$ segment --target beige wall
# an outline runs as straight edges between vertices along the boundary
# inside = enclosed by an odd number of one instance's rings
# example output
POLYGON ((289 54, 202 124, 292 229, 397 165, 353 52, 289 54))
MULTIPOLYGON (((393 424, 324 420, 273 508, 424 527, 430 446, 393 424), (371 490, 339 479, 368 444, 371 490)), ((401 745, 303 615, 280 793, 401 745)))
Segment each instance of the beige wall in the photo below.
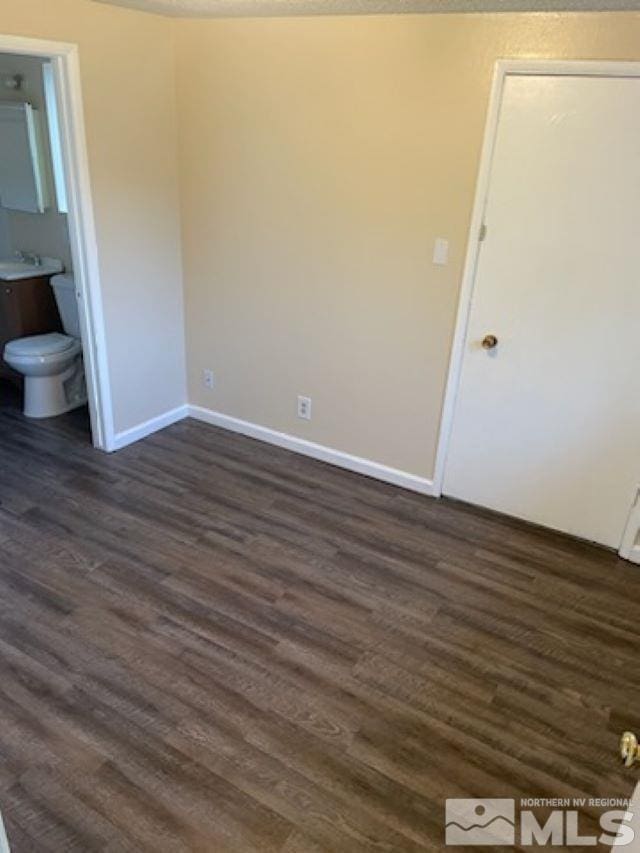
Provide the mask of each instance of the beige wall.
POLYGON ((640 59, 640 15, 620 13, 589 15, 400 16, 199 21, 177 21, 182 208, 190 401, 425 477, 432 474, 444 387, 493 64, 500 57, 640 59), (430 263, 436 235, 451 240, 450 264, 443 268, 430 263), (313 397, 313 419, 309 424, 295 417, 296 394, 313 397), (218 387, 207 392, 200 383, 205 366, 214 369, 218 387))
POLYGON ((123 430, 185 402, 178 164, 176 156, 176 56, 190 402, 426 477, 432 475, 441 404, 493 63, 497 57, 536 56, 640 60, 640 16, 636 14, 353 17, 199 21, 177 21, 81 0, 1 0, 0 32, 79 43, 80 57, 117 430, 123 430), (436 235, 451 241, 450 266, 434 268, 430 259, 436 235), (313 421, 295 418, 296 394, 313 397, 313 421), (217 388, 206 392, 200 381, 205 366, 214 369, 217 388))
POLYGON ((109 342, 108 348, 116 431, 124 430, 185 402, 184 351, 176 144, 173 26, 170 20, 82 0, 0 0, 0 33, 78 43, 79 47, 92 188, 95 208, 101 278, 109 342))

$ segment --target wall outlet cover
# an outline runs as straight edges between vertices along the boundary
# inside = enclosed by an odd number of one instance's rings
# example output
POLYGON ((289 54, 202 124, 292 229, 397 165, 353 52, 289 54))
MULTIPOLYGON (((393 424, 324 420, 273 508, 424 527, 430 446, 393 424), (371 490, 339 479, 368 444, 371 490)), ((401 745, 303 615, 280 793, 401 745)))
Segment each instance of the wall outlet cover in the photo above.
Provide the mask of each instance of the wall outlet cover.
POLYGON ((297 412, 299 418, 307 420, 311 420, 311 413, 312 401, 310 397, 302 396, 298 396, 297 401, 297 412))
POLYGON ((213 389, 215 385, 215 379, 213 371, 209 369, 204 369, 202 375, 202 381, 204 386, 209 389, 213 389))

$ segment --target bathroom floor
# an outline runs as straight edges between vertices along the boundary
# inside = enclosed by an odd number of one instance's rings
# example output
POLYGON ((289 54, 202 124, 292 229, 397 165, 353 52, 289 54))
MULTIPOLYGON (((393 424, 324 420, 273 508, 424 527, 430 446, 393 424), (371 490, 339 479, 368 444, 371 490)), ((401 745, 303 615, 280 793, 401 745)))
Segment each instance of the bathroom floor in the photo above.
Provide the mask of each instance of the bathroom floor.
MULTIPOLYGON (((88 446, 86 414, 77 413, 40 424, 26 422, 5 393, 0 411, 0 804, 13 851, 153 851, 332 853, 443 850, 446 797, 629 797, 638 775, 620 765, 617 742, 624 728, 640 730, 640 571, 608 551, 448 500, 434 501, 189 419, 110 456, 88 446)), ((600 809, 581 807, 580 831, 593 834, 600 809)))
POLYGON ((91 433, 88 406, 84 406, 58 417, 39 420, 32 420, 25 418, 22 412, 22 392, 15 384, 5 379, 0 379, 0 432, 15 430, 19 424, 21 431, 27 430, 29 434, 50 436, 63 435, 71 438, 75 437, 83 444, 91 444, 91 433))

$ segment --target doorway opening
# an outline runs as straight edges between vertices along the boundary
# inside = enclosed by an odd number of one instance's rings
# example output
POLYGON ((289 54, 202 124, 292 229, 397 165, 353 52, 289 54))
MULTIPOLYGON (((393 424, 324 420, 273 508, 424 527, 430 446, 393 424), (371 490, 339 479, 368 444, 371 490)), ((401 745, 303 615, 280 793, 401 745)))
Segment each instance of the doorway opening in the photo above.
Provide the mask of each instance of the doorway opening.
POLYGON ((0 35, 0 432, 28 426, 30 437, 63 434, 103 450, 113 450, 113 427, 105 336, 80 89, 80 75, 76 46, 0 35))

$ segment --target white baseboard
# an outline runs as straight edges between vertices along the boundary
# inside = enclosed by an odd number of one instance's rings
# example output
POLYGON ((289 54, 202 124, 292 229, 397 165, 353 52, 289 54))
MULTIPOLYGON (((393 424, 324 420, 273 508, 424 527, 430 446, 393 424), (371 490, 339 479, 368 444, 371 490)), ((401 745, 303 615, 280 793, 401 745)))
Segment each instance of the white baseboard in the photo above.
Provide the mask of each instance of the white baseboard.
POLYGON ((106 449, 109 451, 117 451, 129 445, 187 417, 189 413, 189 406, 183 405, 133 427, 127 430, 120 432, 115 435, 111 444, 106 449))
POLYGON ((195 405, 183 405, 129 429, 116 434, 111 445, 106 449, 116 451, 188 417, 286 449, 308 457, 425 495, 435 495, 433 481, 425 478, 294 436, 195 405))
POLYGON ((262 426, 198 406, 192 405, 187 407, 189 416, 200 421, 268 443, 339 467, 426 495, 434 495, 433 481, 366 459, 359 457, 262 426))

